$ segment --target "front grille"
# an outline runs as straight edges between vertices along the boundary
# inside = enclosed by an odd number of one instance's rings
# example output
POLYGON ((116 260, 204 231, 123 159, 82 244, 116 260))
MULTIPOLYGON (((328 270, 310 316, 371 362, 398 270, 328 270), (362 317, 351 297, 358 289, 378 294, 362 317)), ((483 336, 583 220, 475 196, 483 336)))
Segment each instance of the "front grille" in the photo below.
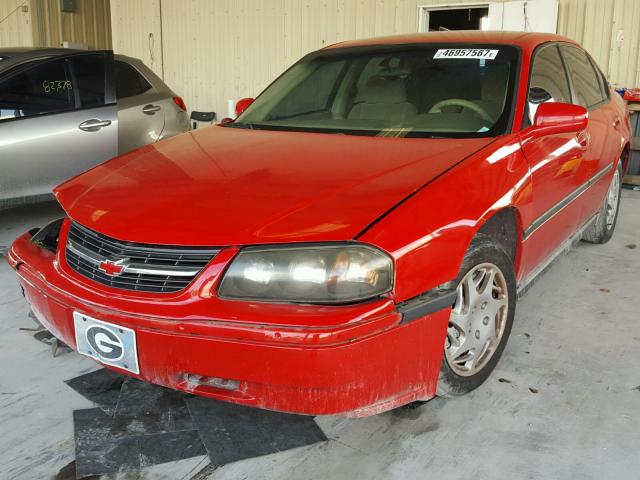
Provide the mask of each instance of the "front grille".
POLYGON ((106 236, 75 223, 71 223, 66 246, 66 257, 68 265, 78 273, 97 282, 116 288, 128 290, 165 293, 177 292, 185 288, 219 251, 219 249, 192 247, 159 246, 120 241, 106 236), (121 273, 107 273, 104 262, 122 269, 121 273))

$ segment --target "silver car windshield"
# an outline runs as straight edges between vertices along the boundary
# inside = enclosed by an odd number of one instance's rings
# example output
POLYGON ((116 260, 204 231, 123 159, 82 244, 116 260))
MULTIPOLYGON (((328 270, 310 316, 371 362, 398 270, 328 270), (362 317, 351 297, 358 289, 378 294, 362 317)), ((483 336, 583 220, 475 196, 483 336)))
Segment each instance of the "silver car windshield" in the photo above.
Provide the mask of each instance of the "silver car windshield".
POLYGON ((227 126, 241 128, 314 131, 366 135, 405 136, 443 136, 466 137, 494 136, 505 132, 509 124, 519 51, 513 46, 456 44, 382 49, 378 48, 358 48, 327 50, 307 56, 287 71, 262 93, 237 120, 227 126))

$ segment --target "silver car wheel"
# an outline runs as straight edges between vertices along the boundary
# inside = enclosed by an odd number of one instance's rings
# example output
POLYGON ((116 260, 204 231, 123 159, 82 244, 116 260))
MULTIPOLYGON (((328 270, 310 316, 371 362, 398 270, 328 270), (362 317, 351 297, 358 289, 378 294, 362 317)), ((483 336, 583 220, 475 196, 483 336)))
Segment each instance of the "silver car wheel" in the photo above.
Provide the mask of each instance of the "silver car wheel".
POLYGON ((612 178, 610 185, 607 195, 606 202, 606 228, 610 229, 612 228, 616 218, 616 216, 620 191, 620 177, 619 170, 617 167, 612 178))
POLYGON ((496 265, 489 263, 483 263, 472 268, 462 279, 457 288, 457 299, 450 316, 445 345, 445 358, 452 370, 460 376, 470 376, 480 371, 489 361, 498 347, 504 333, 507 321, 509 304, 507 284, 504 275, 496 265))

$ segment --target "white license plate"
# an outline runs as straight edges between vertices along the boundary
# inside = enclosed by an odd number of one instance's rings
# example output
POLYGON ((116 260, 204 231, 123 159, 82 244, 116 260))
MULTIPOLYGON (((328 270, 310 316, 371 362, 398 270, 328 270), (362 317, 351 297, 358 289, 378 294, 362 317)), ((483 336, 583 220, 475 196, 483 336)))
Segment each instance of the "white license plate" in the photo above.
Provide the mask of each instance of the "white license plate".
POLYGON ((135 331, 131 329, 95 319, 78 312, 73 312, 77 348, 79 353, 90 357, 102 363, 117 367, 138 374, 139 370, 137 354, 135 331))

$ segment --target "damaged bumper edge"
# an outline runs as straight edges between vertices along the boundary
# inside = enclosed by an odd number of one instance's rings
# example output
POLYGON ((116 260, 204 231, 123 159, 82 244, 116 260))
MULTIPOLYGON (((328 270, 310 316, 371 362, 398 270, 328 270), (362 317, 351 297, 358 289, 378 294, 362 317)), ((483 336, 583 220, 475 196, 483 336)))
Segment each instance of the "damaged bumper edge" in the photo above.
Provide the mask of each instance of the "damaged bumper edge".
POLYGON ((278 324, 278 317, 266 317, 264 323, 246 322, 237 316, 202 318, 193 315, 171 316, 179 306, 167 301, 159 315, 151 315, 137 298, 139 309, 119 308, 118 302, 98 301, 59 265, 64 259, 60 252, 56 254, 35 244, 29 232, 16 240, 9 251, 8 262, 17 272, 27 300, 61 341, 76 349, 73 313, 79 312, 105 322, 135 330, 140 374, 135 374, 107 365, 107 367, 142 380, 180 390, 222 400, 263 408, 302 414, 341 414, 351 416, 372 415, 412 401, 433 397, 435 393, 449 309, 424 314, 424 310, 397 311, 392 301, 373 303, 368 307, 376 312, 336 324, 306 326, 278 324), (419 314, 425 317, 424 321, 407 321, 407 315, 416 320, 419 314))

